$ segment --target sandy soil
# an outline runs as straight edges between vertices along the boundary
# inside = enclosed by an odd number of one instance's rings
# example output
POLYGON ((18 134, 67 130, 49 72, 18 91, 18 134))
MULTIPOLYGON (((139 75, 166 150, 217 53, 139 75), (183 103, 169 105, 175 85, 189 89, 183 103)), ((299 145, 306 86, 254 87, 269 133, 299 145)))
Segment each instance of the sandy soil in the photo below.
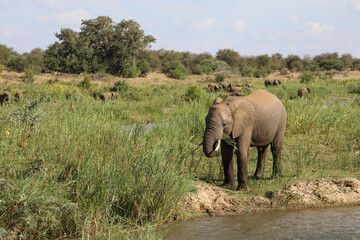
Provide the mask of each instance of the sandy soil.
POLYGON ((197 192, 187 195, 186 205, 192 213, 215 215, 215 216, 230 215, 258 211, 265 211, 303 208, 318 207, 354 205, 360 205, 360 178, 344 178, 339 180, 319 180, 314 182, 304 181, 297 181, 292 184, 285 190, 278 191, 277 193, 269 194, 267 197, 263 196, 252 197, 248 196, 240 197, 240 195, 224 189, 211 185, 202 182, 197 184, 197 192))

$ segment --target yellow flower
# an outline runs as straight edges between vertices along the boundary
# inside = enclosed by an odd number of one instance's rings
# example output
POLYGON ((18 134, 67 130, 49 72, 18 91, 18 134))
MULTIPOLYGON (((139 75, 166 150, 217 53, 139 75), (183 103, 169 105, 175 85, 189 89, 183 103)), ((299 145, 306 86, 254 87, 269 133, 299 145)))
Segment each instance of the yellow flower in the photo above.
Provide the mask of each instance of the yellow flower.
POLYGON ((7 129, 5 132, 6 137, 7 136, 10 136, 10 129, 7 129))

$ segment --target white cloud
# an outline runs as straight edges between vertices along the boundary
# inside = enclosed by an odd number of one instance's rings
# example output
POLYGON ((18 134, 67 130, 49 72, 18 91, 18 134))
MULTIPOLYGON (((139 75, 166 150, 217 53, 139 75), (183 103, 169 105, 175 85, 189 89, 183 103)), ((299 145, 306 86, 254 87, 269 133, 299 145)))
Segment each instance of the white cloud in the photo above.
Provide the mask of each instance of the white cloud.
POLYGON ((309 22, 304 25, 300 27, 300 29, 304 29, 307 35, 317 38, 329 39, 332 38, 334 29, 333 28, 332 26, 328 25, 320 25, 319 23, 313 22, 309 22))
POLYGON ((4 26, 2 29, 2 34, 6 37, 19 37, 25 35, 25 32, 18 30, 12 28, 7 26, 4 26))
POLYGON ((193 22, 190 27, 190 30, 207 30, 215 26, 215 20, 211 18, 205 18, 201 20, 196 22, 193 22))
POLYGON ((49 16, 44 15, 40 15, 35 18, 35 22, 40 23, 44 23, 48 22, 49 18, 49 16))
POLYGON ((59 23, 66 24, 77 25, 81 24, 81 20, 89 19, 90 18, 90 14, 87 10, 81 9, 80 9, 76 11, 70 11, 61 13, 56 15, 56 18, 59 23))
POLYGON ((244 21, 240 19, 237 19, 234 26, 234 30, 238 32, 242 32, 244 31, 245 25, 244 21))
POLYGON ((360 12, 360 0, 351 0, 350 7, 351 9, 357 12, 360 12))
POLYGON ((288 14, 286 18, 286 20, 288 20, 292 22, 298 22, 299 18, 296 14, 288 14))

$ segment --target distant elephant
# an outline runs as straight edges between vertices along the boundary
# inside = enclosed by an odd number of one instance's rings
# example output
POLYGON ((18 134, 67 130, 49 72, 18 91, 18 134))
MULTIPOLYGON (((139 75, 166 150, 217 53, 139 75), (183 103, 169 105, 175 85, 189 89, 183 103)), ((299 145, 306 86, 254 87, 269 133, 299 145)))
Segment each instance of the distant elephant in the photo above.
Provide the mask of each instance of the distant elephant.
POLYGON ((113 99, 118 98, 118 93, 116 92, 106 92, 108 93, 103 93, 100 95, 100 99, 104 101, 108 100, 109 99, 113 99))
POLYGON ((273 85, 280 85, 283 83, 279 80, 265 80, 265 82, 264 82, 266 87, 273 85))
POLYGON ((11 93, 6 91, 7 92, 5 92, 2 94, 0 94, 0 102, 2 106, 4 102, 8 102, 6 103, 10 104, 11 97, 12 99, 11 93))
POLYGON ((14 98, 15 96, 15 101, 19 102, 22 101, 23 97, 23 94, 19 92, 16 92, 14 98))
POLYGON ((219 95, 224 97, 235 96, 242 96, 244 95, 240 92, 223 92, 219 95))
POLYGON ((221 83, 218 85, 222 87, 222 89, 226 89, 230 87, 231 84, 229 83, 221 83))
POLYGON ((242 83, 244 84, 240 84, 234 85, 237 87, 243 87, 250 88, 250 85, 247 83, 242 83))
POLYGON ((281 173, 281 151, 286 125, 287 113, 281 101, 274 95, 266 90, 259 89, 254 91, 250 95, 243 97, 229 97, 222 102, 218 99, 209 110, 208 114, 205 119, 206 123, 206 127, 203 139, 203 150, 205 155, 210 158, 215 156, 221 145, 221 151, 225 180, 222 186, 225 188, 232 188, 234 184, 234 172, 233 168, 234 150, 232 146, 222 138, 224 133, 230 136, 236 143, 236 149, 238 172, 238 190, 246 190, 248 185, 248 159, 249 147, 253 146, 258 148, 258 161, 254 177, 258 178, 262 175, 265 162, 266 149, 270 144, 273 157, 273 178, 281 173))
POLYGON ((302 87, 298 90, 298 97, 303 97, 308 96, 308 94, 312 91, 308 88, 302 87))

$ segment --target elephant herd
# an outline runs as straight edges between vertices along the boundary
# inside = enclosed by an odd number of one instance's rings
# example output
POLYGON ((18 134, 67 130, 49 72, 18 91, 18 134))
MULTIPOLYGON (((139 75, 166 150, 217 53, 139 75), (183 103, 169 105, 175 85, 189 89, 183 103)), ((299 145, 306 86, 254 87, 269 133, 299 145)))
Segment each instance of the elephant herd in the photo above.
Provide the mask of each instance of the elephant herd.
MULTIPOLYGON (((217 92, 221 90, 228 90, 228 92, 223 92, 222 91, 221 96, 243 96, 243 90, 246 89, 253 91, 248 83, 239 84, 235 85, 232 83, 218 83, 220 84, 209 83, 207 87, 204 88, 208 90, 208 91, 215 92, 217 92)), ((271 86, 277 86, 282 84, 281 80, 276 79, 272 79, 268 80, 268 79, 264 81, 264 83, 266 87, 271 86)), ((298 90, 297 96, 300 97, 304 97, 309 95, 311 91, 309 88, 308 88, 303 87, 298 90)))
MULTIPOLYGON (((11 93, 9 91, 5 91, 3 94, 0 94, 0 102, 1 106, 5 103, 10 104, 10 100, 11 102, 12 97, 11 93)), ((23 94, 19 92, 16 92, 14 98, 15 96, 15 101, 19 101, 18 102, 22 100, 23 98, 23 94)))
MULTIPOLYGON (((249 85, 243 84, 239 86, 221 83, 217 85, 213 84, 209 84, 207 88, 213 92, 219 91, 221 89, 229 89, 228 96, 224 101, 221 97, 217 97, 209 110, 205 120, 206 125, 202 145, 205 156, 211 158, 217 155, 221 148, 221 153, 224 177, 224 181, 222 187, 229 189, 233 188, 235 179, 234 172, 234 157, 236 154, 237 164, 237 179, 238 183, 237 190, 246 190, 248 187, 248 156, 250 147, 256 147, 258 152, 257 166, 254 175, 255 180, 262 177, 264 169, 266 153, 267 148, 270 146, 273 159, 272 174, 274 178, 281 175, 281 153, 286 126, 287 116, 286 110, 280 100, 274 94, 262 89, 252 90, 249 85), (241 96, 241 89, 248 88, 252 92, 246 96, 241 96), (239 91, 240 95, 231 95, 239 91), (231 140, 224 138, 224 135, 228 136, 231 140)), ((303 87, 298 90, 298 97, 303 97, 308 95, 312 91, 308 88, 303 87)), ((281 85, 281 80, 265 80, 265 87, 272 85, 281 85)))

